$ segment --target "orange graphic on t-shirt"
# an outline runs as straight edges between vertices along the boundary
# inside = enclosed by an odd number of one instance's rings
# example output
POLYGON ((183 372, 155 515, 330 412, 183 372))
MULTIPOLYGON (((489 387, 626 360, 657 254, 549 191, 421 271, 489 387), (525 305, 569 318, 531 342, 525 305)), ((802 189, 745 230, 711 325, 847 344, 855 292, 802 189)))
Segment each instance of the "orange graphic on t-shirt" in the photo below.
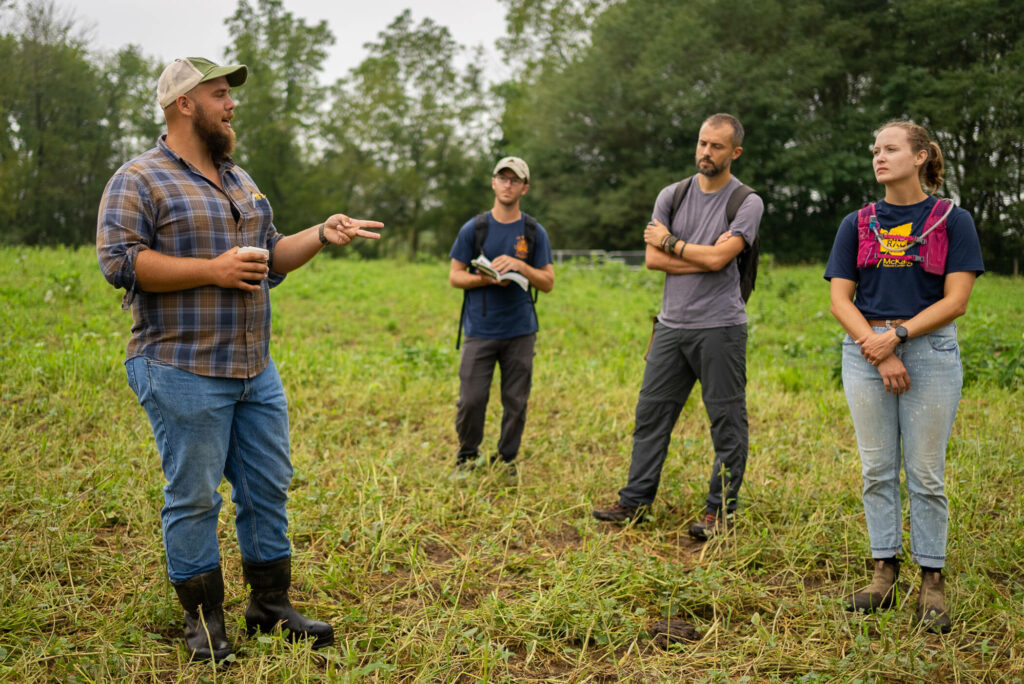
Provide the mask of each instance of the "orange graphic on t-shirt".
POLYGON ((524 259, 528 256, 528 246, 524 235, 516 236, 515 243, 515 258, 524 259))

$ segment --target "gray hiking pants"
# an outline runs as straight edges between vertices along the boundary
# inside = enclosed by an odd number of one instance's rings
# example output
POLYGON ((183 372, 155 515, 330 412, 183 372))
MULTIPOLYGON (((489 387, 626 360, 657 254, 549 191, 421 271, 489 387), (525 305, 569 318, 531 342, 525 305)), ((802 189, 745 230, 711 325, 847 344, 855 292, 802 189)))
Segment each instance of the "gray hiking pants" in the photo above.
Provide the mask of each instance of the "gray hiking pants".
POLYGON ((459 442, 458 463, 476 459, 483 436, 487 407, 495 364, 501 368, 501 397, 503 413, 497 452, 505 462, 509 462, 515 459, 519 449, 526 419, 527 403, 531 388, 535 337, 534 333, 509 339, 490 339, 467 337, 463 343, 459 374, 460 380, 460 395, 457 405, 456 426, 459 442))
POLYGON ((669 328, 658 322, 655 327, 636 410, 632 456, 627 485, 619 491, 620 503, 625 506, 649 505, 655 498, 672 430, 696 380, 701 382, 702 396, 710 421, 710 430, 715 452, 706 503, 707 511, 718 512, 735 510, 747 459, 748 443, 748 425, 745 401, 745 366, 747 325, 694 330, 669 328))

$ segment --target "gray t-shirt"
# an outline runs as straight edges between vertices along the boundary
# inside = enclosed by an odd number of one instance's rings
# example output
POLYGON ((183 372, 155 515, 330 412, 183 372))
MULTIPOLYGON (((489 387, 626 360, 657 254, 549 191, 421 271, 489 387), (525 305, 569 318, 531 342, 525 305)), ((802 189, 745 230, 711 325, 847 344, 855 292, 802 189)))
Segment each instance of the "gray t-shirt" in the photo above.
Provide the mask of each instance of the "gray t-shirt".
MULTIPOLYGON (((738 325, 747 321, 744 303, 740 293, 738 268, 735 259, 719 271, 677 275, 667 273, 659 321, 671 328, 700 329, 738 325)), ((755 194, 748 196, 740 206, 731 227, 726 221, 726 206, 731 193, 742 183, 734 176, 728 184, 716 192, 708 194, 702 191, 696 178, 692 182, 669 228, 675 236, 693 244, 713 245, 718 237, 727 230, 742 236, 748 246, 753 244, 764 209, 763 201, 755 194)), ((674 193, 678 183, 673 183, 659 192, 652 216, 667 225, 674 193)))

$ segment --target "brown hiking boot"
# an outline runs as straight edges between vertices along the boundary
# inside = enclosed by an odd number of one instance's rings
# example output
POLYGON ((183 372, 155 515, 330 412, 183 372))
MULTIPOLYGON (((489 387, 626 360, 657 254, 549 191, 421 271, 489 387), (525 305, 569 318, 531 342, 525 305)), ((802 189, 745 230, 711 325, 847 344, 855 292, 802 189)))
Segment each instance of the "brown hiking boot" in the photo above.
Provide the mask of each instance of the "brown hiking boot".
POLYGON ((917 621, 926 631, 945 634, 951 632, 951 621, 946 610, 944 595, 944 577, 940 571, 922 571, 921 584, 916 613, 917 621))
POLYGON ((873 578, 870 584, 852 595, 847 605, 847 610, 855 612, 857 611, 872 612, 879 609, 887 609, 891 607, 894 601, 896 592, 896 581, 899 575, 899 562, 896 558, 892 561, 882 559, 875 561, 873 578))
POLYGON ((625 522, 634 521, 638 523, 642 521, 645 515, 647 508, 646 506, 632 507, 621 505, 618 501, 604 509, 594 509, 592 512, 593 517, 600 521, 611 522, 625 522))
POLYGON ((703 519, 691 525, 688 530, 690 535, 699 540, 705 541, 716 535, 726 532, 729 528, 729 524, 725 514, 718 514, 709 511, 705 513, 703 519))

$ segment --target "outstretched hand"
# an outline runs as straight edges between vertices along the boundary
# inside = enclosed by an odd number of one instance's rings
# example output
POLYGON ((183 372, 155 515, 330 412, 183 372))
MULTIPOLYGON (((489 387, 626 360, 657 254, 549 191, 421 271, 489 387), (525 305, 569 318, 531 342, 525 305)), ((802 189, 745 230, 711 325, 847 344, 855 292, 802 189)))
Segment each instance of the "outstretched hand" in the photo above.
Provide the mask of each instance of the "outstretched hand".
POLYGON ((324 236, 330 243, 338 245, 347 245, 357 237, 368 239, 380 239, 380 234, 366 229, 370 228, 381 229, 385 226, 382 222, 371 220, 354 219, 343 214, 333 214, 324 223, 324 236))

